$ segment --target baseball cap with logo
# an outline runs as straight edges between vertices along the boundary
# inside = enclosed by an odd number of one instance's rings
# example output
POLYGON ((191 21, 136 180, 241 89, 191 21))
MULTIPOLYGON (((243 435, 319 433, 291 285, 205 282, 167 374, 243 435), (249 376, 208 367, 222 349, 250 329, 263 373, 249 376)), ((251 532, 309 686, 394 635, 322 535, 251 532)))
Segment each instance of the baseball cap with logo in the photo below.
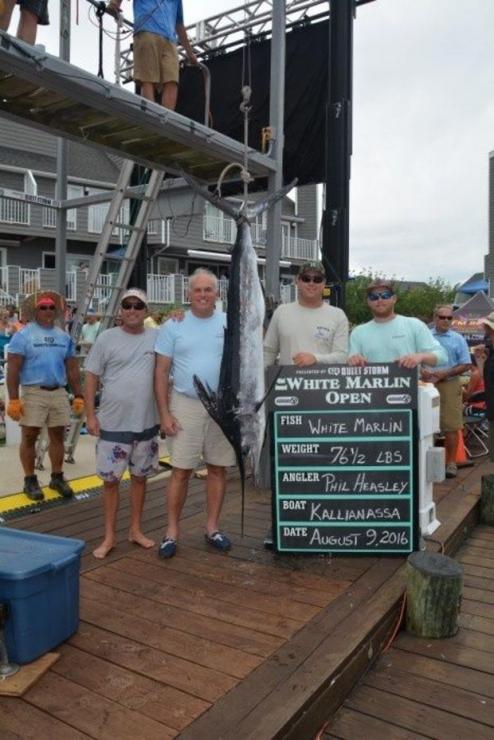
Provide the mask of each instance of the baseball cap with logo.
POLYGON ((325 269, 323 265, 320 261, 307 261, 300 266, 298 273, 299 276, 306 273, 311 272, 317 272, 321 274, 325 277, 326 273, 325 269))

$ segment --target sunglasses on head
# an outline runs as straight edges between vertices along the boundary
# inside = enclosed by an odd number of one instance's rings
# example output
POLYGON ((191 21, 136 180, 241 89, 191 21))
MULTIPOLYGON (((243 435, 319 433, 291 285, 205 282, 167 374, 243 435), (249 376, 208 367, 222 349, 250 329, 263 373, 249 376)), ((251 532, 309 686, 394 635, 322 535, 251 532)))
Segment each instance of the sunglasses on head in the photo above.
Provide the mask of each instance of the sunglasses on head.
POLYGON ((123 301, 121 304, 122 309, 127 310, 135 309, 136 310, 142 310, 146 308, 146 304, 144 302, 140 301, 123 301))
POLYGON ((453 320, 453 316, 451 315, 443 316, 437 315, 437 318, 441 320, 446 320, 451 321, 453 320))
POLYGON ((42 306, 37 306, 38 310, 45 311, 55 311, 56 309, 57 308, 53 305, 40 305, 42 306))
POLYGON ((386 300, 391 298, 394 294, 391 290, 385 290, 377 292, 372 292, 368 294, 368 300, 374 302, 378 300, 382 299, 386 300))
POLYGON ((304 274, 299 276, 300 280, 305 283, 309 283, 312 282, 317 284, 321 284, 324 280, 323 276, 319 275, 308 275, 304 274))

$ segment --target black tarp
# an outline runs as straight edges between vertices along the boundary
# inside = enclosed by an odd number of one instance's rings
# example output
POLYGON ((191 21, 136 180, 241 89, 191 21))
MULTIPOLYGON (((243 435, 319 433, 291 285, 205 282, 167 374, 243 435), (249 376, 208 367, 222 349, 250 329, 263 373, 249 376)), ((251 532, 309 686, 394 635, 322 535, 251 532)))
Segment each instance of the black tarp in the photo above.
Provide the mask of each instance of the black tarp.
MULTIPOLYGON (((329 21, 322 22, 293 29, 286 34, 285 111, 284 183, 297 178, 300 185, 325 181, 325 120, 328 91, 329 39, 329 21)), ((241 89, 244 78, 243 70, 244 50, 240 49, 205 61, 211 73, 211 127, 233 138, 243 142, 243 115, 239 108, 241 101, 241 89)), ((252 39, 250 43, 251 81, 252 92, 249 131, 249 144, 257 150, 261 150, 261 129, 269 125, 270 60, 271 41, 252 39)), ((177 112, 202 123, 204 122, 204 89, 202 73, 187 66, 181 73, 177 112)), ((255 185, 259 188, 265 187, 265 182, 260 181, 255 185)))

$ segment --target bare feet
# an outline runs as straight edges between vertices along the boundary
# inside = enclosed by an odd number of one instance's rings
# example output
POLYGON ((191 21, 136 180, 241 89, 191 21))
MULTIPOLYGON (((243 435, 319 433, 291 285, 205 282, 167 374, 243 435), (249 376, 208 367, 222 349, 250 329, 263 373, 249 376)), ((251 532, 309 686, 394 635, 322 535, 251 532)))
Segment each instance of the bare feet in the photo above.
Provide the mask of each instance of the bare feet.
POLYGON ((146 549, 149 549, 155 546, 155 541, 147 538, 142 532, 139 531, 135 532, 129 532, 129 541, 138 545, 146 549))
POLYGON ((104 559, 111 551, 115 546, 116 543, 114 539, 105 539, 100 546, 93 551, 93 556, 98 559, 104 559))

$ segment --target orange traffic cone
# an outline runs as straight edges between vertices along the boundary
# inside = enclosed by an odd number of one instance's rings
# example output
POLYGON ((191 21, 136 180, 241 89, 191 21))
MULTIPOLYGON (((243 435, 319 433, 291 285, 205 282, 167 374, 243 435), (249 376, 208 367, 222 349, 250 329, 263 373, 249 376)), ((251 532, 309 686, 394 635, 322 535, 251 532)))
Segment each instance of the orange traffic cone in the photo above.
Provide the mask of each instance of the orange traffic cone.
POLYGON ((464 436, 462 428, 457 434, 457 439, 456 462, 458 467, 467 467, 473 465, 473 461, 468 458, 464 442, 464 436))

